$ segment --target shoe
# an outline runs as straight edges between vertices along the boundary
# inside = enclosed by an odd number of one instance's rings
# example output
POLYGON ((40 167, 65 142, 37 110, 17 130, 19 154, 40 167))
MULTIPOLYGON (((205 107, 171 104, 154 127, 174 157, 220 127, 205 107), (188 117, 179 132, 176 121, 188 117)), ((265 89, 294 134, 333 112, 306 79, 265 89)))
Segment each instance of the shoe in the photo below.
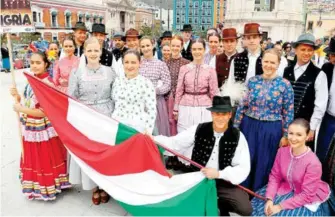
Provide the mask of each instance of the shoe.
POLYGON ((101 203, 101 199, 102 199, 99 192, 99 190, 98 190, 94 192, 93 191, 92 197, 92 201, 94 205, 99 205, 101 203), (100 195, 98 197, 95 197, 95 195, 100 195))
POLYGON ((102 190, 100 192, 101 203, 107 203, 109 201, 110 197, 107 192, 106 192, 102 190), (104 195, 101 195, 101 193, 104 193, 104 195))

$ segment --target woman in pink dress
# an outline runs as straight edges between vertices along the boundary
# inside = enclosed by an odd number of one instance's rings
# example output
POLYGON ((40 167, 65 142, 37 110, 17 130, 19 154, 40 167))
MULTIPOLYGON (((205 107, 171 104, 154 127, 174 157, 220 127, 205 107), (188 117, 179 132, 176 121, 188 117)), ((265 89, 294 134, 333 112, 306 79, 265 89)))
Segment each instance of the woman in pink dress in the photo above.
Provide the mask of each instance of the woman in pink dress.
POLYGON ((54 83, 62 92, 67 93, 69 76, 72 71, 77 69, 79 64, 79 57, 78 57, 74 55, 75 49, 75 42, 73 38, 71 37, 66 37, 63 42, 63 49, 66 55, 66 56, 56 62, 53 72, 54 73, 53 80, 54 83))
POLYGON ((215 69, 204 63, 205 41, 201 38, 194 41, 191 48, 192 54, 194 61, 181 67, 178 79, 175 98, 174 113, 175 118, 178 120, 177 129, 178 133, 183 131, 192 126, 200 123, 212 121, 211 113, 206 108, 212 105, 212 100, 215 95, 219 94, 217 75, 215 69))
POLYGON ((321 180, 322 170, 322 166, 318 158, 306 144, 307 137, 310 130, 308 121, 301 119, 296 119, 289 125, 288 132, 288 136, 289 146, 283 147, 278 150, 274 165, 270 175, 268 185, 259 190, 257 193, 266 197, 266 201, 255 198, 251 201, 253 208, 252 216, 330 216, 328 206, 323 202, 327 201, 331 194, 330 188, 328 184, 321 180))

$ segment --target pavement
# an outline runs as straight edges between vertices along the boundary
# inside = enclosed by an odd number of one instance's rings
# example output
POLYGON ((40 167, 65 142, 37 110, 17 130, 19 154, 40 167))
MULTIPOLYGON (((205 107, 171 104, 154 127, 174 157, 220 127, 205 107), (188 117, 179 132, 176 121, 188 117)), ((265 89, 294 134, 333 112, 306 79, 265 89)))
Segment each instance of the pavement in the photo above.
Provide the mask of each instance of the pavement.
MULTIPOLYGON (((21 185, 19 179, 19 160, 21 152, 21 147, 19 139, 18 124, 18 119, 16 113, 12 110, 13 100, 9 93, 9 89, 12 85, 11 74, 0 72, 0 109, 1 113, 0 120, 0 134, 1 168, 1 205, 0 212, 1 216, 124 216, 129 215, 126 211, 117 204, 117 202, 111 199, 107 204, 102 204, 98 206, 93 205, 91 198, 92 194, 91 191, 83 191, 79 186, 75 186, 58 194, 56 200, 47 202, 34 200, 29 202, 21 192, 21 185)), ((17 87, 20 93, 22 93, 27 81, 22 73, 23 70, 16 70, 15 76, 17 87)))

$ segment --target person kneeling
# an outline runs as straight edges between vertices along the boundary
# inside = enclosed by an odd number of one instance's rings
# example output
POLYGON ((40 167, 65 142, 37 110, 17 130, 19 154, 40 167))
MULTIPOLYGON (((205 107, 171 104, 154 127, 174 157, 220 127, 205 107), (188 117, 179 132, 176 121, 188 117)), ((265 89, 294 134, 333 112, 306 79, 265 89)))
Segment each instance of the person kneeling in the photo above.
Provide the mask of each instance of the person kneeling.
MULTIPOLYGON (((191 127, 173 137, 159 136, 153 137, 154 141, 162 144, 178 152, 193 147, 192 160, 206 167, 201 170, 208 179, 216 179, 218 198, 218 206, 220 210, 220 216, 228 216, 230 211, 245 216, 251 216, 252 209, 248 194, 236 186, 246 179, 250 171, 250 156, 247 142, 243 134, 237 128, 233 127, 231 119, 232 115, 232 109, 230 97, 213 96, 213 106, 207 109, 211 111, 213 122, 202 123, 191 127)), ((195 171, 200 170, 196 167, 191 165, 189 167, 190 171, 195 171)))
POLYGON ((274 216, 329 216, 328 212, 324 202, 330 197, 330 189, 327 183, 321 181, 322 169, 321 164, 317 157, 306 144, 308 138, 308 134, 310 130, 309 124, 306 120, 299 118, 294 121, 289 125, 288 132, 288 136, 289 146, 283 147, 278 150, 274 165, 271 171, 268 184, 256 193, 263 195, 267 198, 266 202, 255 197, 251 202, 253 207, 253 216, 274 216))

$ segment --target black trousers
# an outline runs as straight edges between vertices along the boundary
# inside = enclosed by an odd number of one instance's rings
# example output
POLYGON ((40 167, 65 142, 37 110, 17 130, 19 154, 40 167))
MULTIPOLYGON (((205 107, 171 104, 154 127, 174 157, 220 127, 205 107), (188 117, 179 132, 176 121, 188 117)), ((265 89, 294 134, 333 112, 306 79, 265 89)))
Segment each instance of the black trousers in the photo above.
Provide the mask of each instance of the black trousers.
POLYGON ((249 195, 244 191, 236 186, 222 180, 218 179, 217 178, 216 183, 218 199, 218 207, 220 211, 220 216, 229 216, 229 212, 233 212, 238 214, 242 216, 250 216, 252 213, 252 208, 251 203, 249 200, 249 195))

